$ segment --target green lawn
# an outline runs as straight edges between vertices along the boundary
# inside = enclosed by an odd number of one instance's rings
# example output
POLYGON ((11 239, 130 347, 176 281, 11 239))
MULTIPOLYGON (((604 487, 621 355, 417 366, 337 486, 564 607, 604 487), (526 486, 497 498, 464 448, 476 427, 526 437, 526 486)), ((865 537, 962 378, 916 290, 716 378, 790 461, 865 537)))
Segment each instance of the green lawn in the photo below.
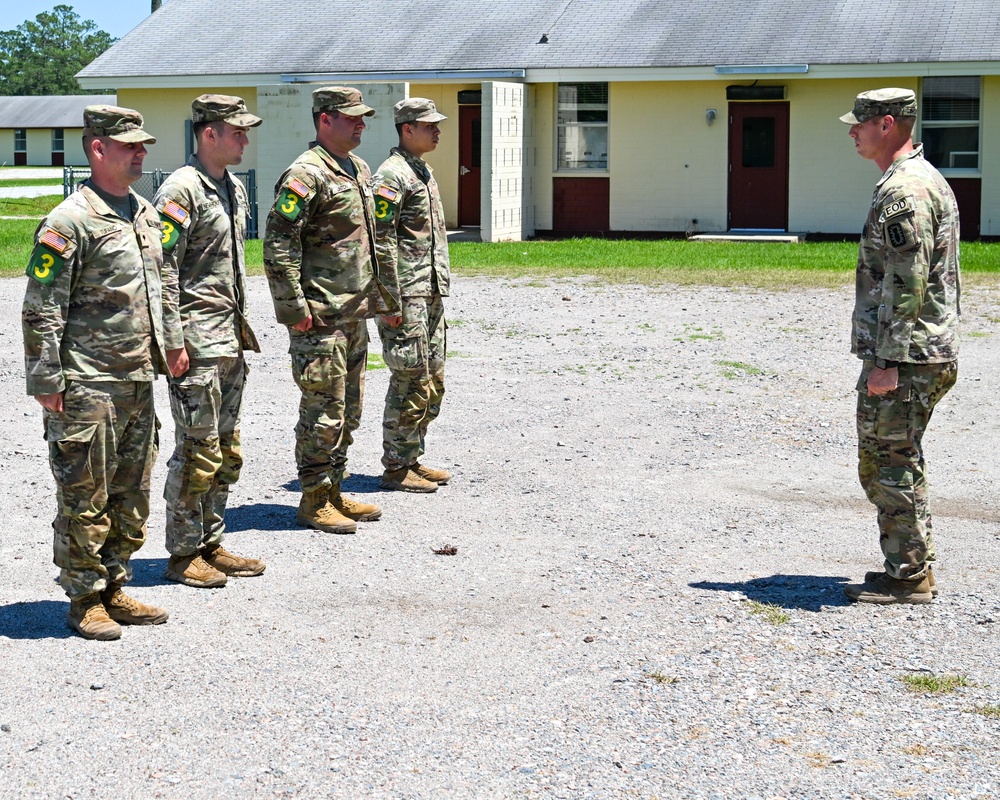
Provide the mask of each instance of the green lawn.
POLYGON ((30 216, 40 218, 46 214, 63 199, 60 187, 59 193, 37 197, 17 198, 0 198, 0 216, 30 216))
MULTIPOLYGON (((548 279, 591 276, 603 282, 651 284, 664 283, 764 287, 768 288, 837 287, 852 283, 857 251, 857 242, 788 244, 766 243, 694 242, 679 240, 639 241, 635 240, 574 239, 561 241, 538 241, 488 244, 464 242, 451 244, 452 267, 456 274, 548 279)), ((32 235, 38 222, 31 220, 7 220, 0 221, 0 276, 22 275, 30 253, 32 235)), ((967 274, 1000 274, 1000 244, 962 243, 962 269, 967 274)), ((249 274, 262 274, 262 241, 250 240, 245 248, 249 274)), ((35 198, 43 214, 58 198, 35 198)))
POLYGON ((0 187, 23 187, 46 186, 53 186, 54 190, 62 192, 62 181, 60 177, 50 178, 7 178, 0 174, 0 187))

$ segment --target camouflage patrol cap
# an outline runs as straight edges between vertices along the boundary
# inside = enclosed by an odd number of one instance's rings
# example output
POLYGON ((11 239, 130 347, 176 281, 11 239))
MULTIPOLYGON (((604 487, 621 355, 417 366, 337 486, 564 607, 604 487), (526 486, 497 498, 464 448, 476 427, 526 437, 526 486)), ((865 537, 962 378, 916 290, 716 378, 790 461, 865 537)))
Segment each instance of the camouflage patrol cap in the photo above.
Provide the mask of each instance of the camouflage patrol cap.
POLYGON ((83 117, 83 135, 103 137, 105 136, 120 142, 131 143, 155 143, 157 139, 142 129, 143 117, 139 112, 128 108, 106 105, 85 106, 83 117))
POLYGON ((862 123, 871 118, 888 115, 895 117, 916 116, 917 112, 916 98, 913 91, 899 88, 885 88, 864 92, 856 96, 854 111, 840 117, 841 122, 852 125, 862 123))
POLYGON ((425 98, 413 97, 398 102, 393 108, 394 120, 396 124, 415 122, 421 122, 434 123, 448 119, 445 115, 439 113, 433 101, 425 98))
POLYGON ((336 111, 348 116, 371 116, 375 115, 375 110, 363 103, 361 92, 355 88, 338 86, 328 86, 315 89, 312 93, 312 110, 316 112, 325 111, 336 111))
POLYGON ((245 101, 241 98, 236 96, 213 94, 203 94, 195 99, 192 103, 192 121, 196 123, 222 121, 234 126, 247 128, 259 126, 263 120, 248 111, 245 101))

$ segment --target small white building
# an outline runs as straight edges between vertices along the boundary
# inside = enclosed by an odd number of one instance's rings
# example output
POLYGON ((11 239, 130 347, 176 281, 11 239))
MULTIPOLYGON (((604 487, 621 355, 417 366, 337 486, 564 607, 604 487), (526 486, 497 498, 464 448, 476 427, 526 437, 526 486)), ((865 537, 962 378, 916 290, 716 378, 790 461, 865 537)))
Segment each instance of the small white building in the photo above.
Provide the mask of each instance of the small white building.
POLYGON ((85 166, 87 162, 82 145, 83 107, 93 104, 117 104, 116 95, 79 95, 75 96, 34 96, 24 97, 0 96, 0 164, 19 166, 85 166))
POLYGON ((189 145, 185 124, 192 98, 205 91, 239 94, 266 123, 253 131, 243 167, 258 170, 261 205, 269 204, 272 182, 312 138, 309 96, 318 84, 357 85, 377 110, 358 153, 376 168, 396 139, 389 109, 405 96, 429 96, 448 117, 438 150, 431 154, 451 225, 480 226, 484 240, 515 239, 539 233, 669 234, 755 229, 838 235, 859 233, 878 172, 856 155, 840 115, 850 110, 857 93, 886 85, 913 89, 921 106, 917 135, 957 192, 965 238, 1000 237, 1000 5, 990 0, 755 0, 735 4, 730 0, 406 0, 388 5, 374 0, 289 0, 279 5, 263 0, 171 0, 77 75, 83 87, 116 86, 121 104, 139 109, 158 138, 146 165, 170 170, 182 162, 189 145))

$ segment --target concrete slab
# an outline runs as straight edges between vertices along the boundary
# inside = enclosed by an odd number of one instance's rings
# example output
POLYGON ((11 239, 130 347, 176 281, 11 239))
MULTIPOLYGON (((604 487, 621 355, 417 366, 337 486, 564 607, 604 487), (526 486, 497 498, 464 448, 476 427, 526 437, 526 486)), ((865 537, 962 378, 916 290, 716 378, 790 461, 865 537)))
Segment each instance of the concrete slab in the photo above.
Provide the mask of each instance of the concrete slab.
POLYGON ((699 234, 689 237, 693 241, 732 241, 795 243, 803 243, 806 239, 807 233, 792 233, 768 231, 730 231, 728 232, 699 234))

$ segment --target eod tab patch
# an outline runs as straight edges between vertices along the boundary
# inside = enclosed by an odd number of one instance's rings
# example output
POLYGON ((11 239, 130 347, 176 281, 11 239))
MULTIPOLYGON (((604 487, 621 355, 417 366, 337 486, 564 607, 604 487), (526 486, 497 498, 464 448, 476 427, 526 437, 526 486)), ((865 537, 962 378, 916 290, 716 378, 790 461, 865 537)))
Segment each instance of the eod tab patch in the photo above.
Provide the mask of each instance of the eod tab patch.
POLYGON ((64 265, 63 254, 70 244, 67 238, 51 228, 46 228, 39 237, 26 269, 26 275, 41 284, 47 286, 52 284, 61 272, 64 265))

